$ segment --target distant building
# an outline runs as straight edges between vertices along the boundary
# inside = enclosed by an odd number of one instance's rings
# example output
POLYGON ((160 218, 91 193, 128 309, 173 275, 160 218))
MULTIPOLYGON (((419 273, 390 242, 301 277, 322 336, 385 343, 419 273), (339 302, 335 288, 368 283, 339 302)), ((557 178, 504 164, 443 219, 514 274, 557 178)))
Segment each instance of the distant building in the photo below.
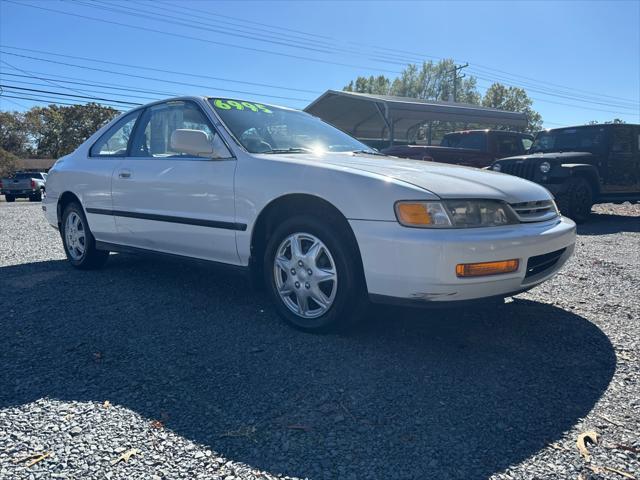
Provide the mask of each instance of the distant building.
POLYGON ((56 159, 31 159, 18 159, 16 166, 16 170, 23 171, 33 171, 46 172, 52 167, 56 160, 56 159))

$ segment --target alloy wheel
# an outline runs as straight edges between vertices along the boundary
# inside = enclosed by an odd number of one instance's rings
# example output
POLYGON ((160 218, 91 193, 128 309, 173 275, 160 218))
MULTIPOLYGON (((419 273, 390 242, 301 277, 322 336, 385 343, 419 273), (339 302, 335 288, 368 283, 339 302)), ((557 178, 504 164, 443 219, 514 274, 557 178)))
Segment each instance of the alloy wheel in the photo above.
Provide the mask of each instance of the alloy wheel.
POLYGON ((86 248, 86 233, 82 218, 73 210, 67 217, 65 224, 65 237, 67 249, 73 260, 81 260, 84 255, 86 248))
POLYGON ((285 238, 277 249, 273 265, 273 274, 277 291, 284 304, 296 315, 303 318, 316 318, 327 312, 331 307, 336 297, 338 282, 338 276, 335 262, 331 253, 325 244, 314 235, 306 233, 293 233, 285 238))

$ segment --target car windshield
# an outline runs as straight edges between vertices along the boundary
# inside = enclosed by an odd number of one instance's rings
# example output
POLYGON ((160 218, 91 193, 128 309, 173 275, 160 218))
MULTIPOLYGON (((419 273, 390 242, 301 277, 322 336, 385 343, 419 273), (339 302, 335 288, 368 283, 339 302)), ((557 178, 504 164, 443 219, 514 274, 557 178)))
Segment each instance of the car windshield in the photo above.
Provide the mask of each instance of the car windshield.
POLYGON ((466 132, 462 133, 448 134, 444 136, 441 142, 441 146, 457 148, 470 149, 483 151, 486 150, 486 132, 466 132))
POLYGON ((332 152, 375 151, 369 147, 350 136, 322 121, 304 112, 260 104, 253 102, 216 98, 209 101, 227 127, 240 143, 251 153, 299 153, 328 151, 332 152))
POLYGON ((604 149, 605 138, 604 129, 596 127, 589 127, 585 128, 575 128, 545 131, 538 133, 530 150, 532 153, 541 152, 583 151, 592 152, 596 152, 604 149))

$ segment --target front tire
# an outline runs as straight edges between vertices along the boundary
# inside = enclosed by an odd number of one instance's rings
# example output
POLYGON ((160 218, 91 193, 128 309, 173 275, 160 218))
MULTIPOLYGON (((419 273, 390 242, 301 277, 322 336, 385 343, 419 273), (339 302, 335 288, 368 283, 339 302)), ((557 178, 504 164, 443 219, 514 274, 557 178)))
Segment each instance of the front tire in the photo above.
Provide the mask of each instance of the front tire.
POLYGON ((12 195, 5 195, 5 201, 8 203, 15 202, 15 197, 12 195))
POLYGON ((570 218, 579 224, 587 221, 590 215, 593 204, 593 192, 591 186, 587 180, 583 178, 575 177, 567 180, 564 193, 558 196, 556 200, 559 208, 562 214, 570 218))
POLYGON ((62 222, 60 231, 67 258, 74 267, 85 270, 99 268, 103 266, 107 260, 109 255, 108 251, 97 250, 95 246, 95 240, 89 228, 85 215, 81 206, 77 203, 73 202, 68 205, 64 210, 62 217, 62 222))
POLYGON ((265 252, 263 268, 267 289, 280 316, 294 327, 304 331, 318 333, 339 330, 351 325, 361 317, 367 306, 365 286, 357 259, 358 252, 346 232, 341 231, 340 226, 304 216, 291 218, 282 223, 270 236, 265 252))

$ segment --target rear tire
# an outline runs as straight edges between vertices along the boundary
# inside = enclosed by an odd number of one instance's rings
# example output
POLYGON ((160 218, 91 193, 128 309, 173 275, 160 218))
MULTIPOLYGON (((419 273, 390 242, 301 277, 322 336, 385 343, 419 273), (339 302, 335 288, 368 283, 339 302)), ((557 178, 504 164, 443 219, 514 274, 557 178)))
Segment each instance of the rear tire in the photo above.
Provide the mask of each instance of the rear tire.
POLYGON ((95 246, 95 240, 89 228, 85 215, 81 206, 77 202, 73 202, 65 207, 62 217, 61 229, 60 230, 67 258, 72 265, 76 268, 85 270, 101 268, 107 260, 109 255, 108 251, 97 250, 95 246))
POLYGON ((9 203, 14 202, 15 202, 15 197, 11 195, 5 195, 5 201, 9 203))
POLYGON ((591 186, 587 180, 583 178, 575 177, 566 181, 565 188, 565 192, 557 196, 557 204, 562 214, 570 218, 579 224, 587 221, 590 215, 593 204, 593 191, 591 186))
POLYGON ((338 225, 307 216, 299 216, 288 219, 278 226, 268 240, 265 251, 263 271, 266 287, 280 316, 291 325, 303 331, 318 333, 341 330, 353 324, 362 317, 368 305, 364 280, 357 259, 358 252, 349 236, 338 225))

